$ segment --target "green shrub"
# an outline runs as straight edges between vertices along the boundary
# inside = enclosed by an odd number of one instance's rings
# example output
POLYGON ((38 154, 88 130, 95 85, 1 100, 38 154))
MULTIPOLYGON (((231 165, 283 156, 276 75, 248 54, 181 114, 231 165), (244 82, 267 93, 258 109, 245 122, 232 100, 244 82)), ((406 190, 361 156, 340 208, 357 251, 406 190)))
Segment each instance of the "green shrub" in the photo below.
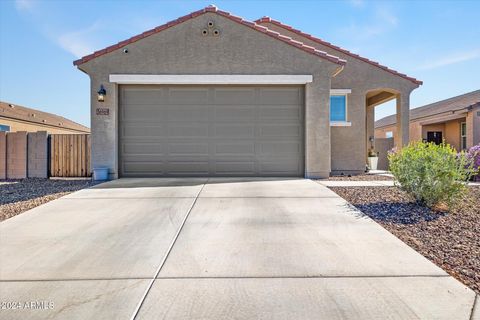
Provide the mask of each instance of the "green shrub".
POLYGON ((417 142, 413 142, 397 151, 389 152, 389 156, 390 169, 392 173, 402 189, 414 196, 417 201, 421 202, 430 207, 444 203, 450 206, 461 199, 467 192, 467 182, 475 172, 473 168, 472 160, 468 158, 464 152, 458 153, 449 145, 444 142, 439 145, 433 143, 417 142))

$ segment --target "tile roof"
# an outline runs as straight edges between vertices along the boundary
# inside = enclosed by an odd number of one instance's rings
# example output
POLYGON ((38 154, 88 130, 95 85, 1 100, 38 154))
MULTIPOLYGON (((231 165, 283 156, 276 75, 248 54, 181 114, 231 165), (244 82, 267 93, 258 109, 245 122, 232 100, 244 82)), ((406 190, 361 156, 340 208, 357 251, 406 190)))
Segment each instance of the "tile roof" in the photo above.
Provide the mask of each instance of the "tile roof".
MULTIPOLYGON (((450 112, 464 109, 471 106, 478 105, 480 102, 480 89, 472 92, 467 93, 420 107, 410 110, 410 120, 414 120, 448 112, 450 112)), ((396 114, 388 116, 378 120, 375 123, 375 128, 379 128, 395 124, 396 122, 396 114)))
POLYGON ((277 26, 281 27, 289 31, 304 37, 310 40, 330 48, 338 51, 347 55, 365 62, 377 67, 383 70, 408 80, 420 86, 423 82, 407 75, 394 70, 382 65, 375 61, 370 60, 366 58, 342 48, 334 45, 328 42, 294 28, 293 27, 282 23, 269 17, 263 17, 254 21, 258 24, 266 23, 270 23, 277 26))
POLYGON ((10 118, 12 119, 26 121, 32 123, 59 128, 60 129, 67 129, 79 131, 87 133, 91 131, 89 128, 70 120, 60 116, 53 114, 29 108, 15 104, 7 102, 0 101, 0 117, 10 118))
POLYGON ((181 17, 179 18, 130 38, 81 58, 72 63, 77 66, 98 57, 128 45, 151 35, 155 34, 191 19, 199 16, 208 12, 212 12, 260 32, 298 48, 309 53, 325 59, 334 63, 341 65, 345 65, 346 61, 310 46, 274 31, 267 28, 246 20, 240 17, 233 15, 228 12, 217 9, 217 7, 211 5, 202 9, 181 17))

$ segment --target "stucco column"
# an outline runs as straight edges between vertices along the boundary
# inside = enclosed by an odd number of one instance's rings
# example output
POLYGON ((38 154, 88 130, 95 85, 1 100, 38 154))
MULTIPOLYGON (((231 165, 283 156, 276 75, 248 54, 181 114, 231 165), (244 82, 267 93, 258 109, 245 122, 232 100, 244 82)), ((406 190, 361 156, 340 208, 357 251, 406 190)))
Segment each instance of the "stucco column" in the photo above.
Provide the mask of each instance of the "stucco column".
POLYGON ((409 140, 409 125, 410 115, 409 110, 410 112, 409 100, 410 92, 403 92, 396 95, 396 135, 394 140, 395 146, 400 147, 404 146, 404 145, 408 144, 409 140))
POLYGON ((118 178, 118 135, 117 128, 118 98, 117 85, 113 83, 109 83, 107 78, 97 79, 91 78, 91 153, 92 157, 91 162, 91 169, 105 167, 109 169, 109 178, 114 179, 118 178), (105 102, 100 102, 97 99, 97 92, 102 84, 106 90, 105 102))
POLYGON ((329 78, 322 82, 319 79, 306 85, 305 94, 305 169, 305 178, 325 178, 329 176, 331 169, 331 148, 330 125, 330 108, 329 104, 330 88, 329 78))
POLYGON ((370 142, 370 137, 374 137, 375 131, 375 119, 374 121, 375 115, 375 106, 367 106, 366 109, 366 153, 368 156, 368 151, 372 145, 372 143, 375 148, 375 143, 370 142))

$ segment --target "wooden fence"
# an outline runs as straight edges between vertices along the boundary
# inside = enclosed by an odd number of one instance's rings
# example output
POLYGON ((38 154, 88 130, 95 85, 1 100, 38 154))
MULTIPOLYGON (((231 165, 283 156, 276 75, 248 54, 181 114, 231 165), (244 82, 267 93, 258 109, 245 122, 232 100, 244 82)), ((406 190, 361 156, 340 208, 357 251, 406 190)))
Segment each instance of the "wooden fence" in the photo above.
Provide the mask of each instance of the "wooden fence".
POLYGON ((51 134, 49 143, 50 173, 50 177, 87 177, 91 175, 90 160, 90 134, 51 134))

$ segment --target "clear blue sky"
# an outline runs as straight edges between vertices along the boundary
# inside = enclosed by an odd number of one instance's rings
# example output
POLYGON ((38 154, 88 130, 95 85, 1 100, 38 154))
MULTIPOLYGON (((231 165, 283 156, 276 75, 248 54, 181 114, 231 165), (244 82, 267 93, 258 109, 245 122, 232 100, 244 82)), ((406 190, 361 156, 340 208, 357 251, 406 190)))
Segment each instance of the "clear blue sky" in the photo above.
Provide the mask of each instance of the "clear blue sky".
MULTIPOLYGON (((267 15, 302 30, 424 81, 423 85, 411 95, 411 106, 415 107, 480 88, 480 30, 479 23, 480 1, 406 1, 390 2, 358 0, 341 1, 218 1, 214 2, 219 8, 251 20, 267 15)), ((0 4, 0 99, 11 102, 62 115, 89 127, 89 78, 71 64, 74 59, 120 41, 178 17, 207 6, 211 1, 78 1, 2 0, 0 4)), ((390 104, 378 108, 376 118, 395 113, 394 107, 390 104)))

